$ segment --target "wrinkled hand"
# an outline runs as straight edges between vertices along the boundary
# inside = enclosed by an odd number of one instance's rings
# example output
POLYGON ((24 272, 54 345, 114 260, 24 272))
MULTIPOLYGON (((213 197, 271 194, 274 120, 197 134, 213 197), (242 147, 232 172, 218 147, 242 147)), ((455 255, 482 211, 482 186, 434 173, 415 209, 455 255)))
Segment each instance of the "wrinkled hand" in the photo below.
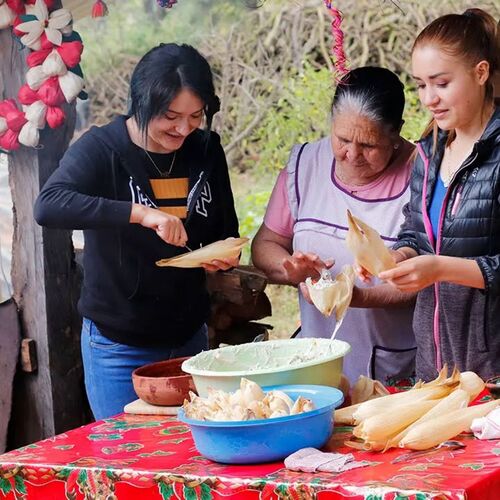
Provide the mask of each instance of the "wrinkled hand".
POLYGON ((234 258, 218 259, 213 260, 209 263, 204 263, 202 266, 207 272, 225 271, 238 266, 239 264, 239 256, 234 258))
POLYGON ((386 281, 401 291, 408 292, 417 292, 439 281, 439 262, 438 257, 431 255, 424 255, 410 258, 399 262, 395 268, 383 272, 379 274, 379 278, 386 281))
POLYGON ((319 278, 322 269, 332 267, 334 263, 334 259, 329 259, 325 261, 321 260, 318 255, 311 253, 305 253, 298 251, 283 259, 282 264, 286 279, 290 283, 294 285, 298 285, 306 280, 307 277, 311 277, 315 279, 319 278))
POLYGON ((140 224, 155 231, 162 240, 169 244, 181 247, 185 246, 188 240, 187 234, 181 219, 175 216, 164 213, 160 210, 135 204, 132 209, 130 221, 140 224))

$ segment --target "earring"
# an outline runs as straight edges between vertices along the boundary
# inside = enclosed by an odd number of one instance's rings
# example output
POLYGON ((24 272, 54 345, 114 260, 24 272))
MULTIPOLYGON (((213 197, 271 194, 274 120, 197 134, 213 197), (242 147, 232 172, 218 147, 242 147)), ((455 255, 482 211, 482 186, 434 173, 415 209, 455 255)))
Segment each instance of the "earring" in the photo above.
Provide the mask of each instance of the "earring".
POLYGON ((393 147, 395 150, 399 149, 400 145, 399 141, 398 143, 396 143, 393 147))

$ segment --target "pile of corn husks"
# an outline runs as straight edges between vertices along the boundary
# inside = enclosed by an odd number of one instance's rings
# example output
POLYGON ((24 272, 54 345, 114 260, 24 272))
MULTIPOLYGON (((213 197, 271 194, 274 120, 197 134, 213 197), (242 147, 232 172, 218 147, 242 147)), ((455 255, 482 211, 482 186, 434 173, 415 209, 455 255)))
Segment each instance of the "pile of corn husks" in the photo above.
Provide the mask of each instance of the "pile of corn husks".
POLYGON ((199 420, 220 421, 242 421, 275 418, 303 413, 316 409, 311 399, 300 396, 294 401, 284 391, 272 390, 266 393, 262 389, 258 384, 245 378, 241 378, 239 389, 231 393, 209 387, 207 397, 203 398, 190 391, 190 401, 184 400, 183 408, 187 417, 199 420))
POLYGON ((398 447, 419 450, 431 448, 469 429, 473 419, 485 416, 496 407, 500 405, 500 400, 468 407, 468 405, 485 387, 483 380, 473 372, 459 372, 456 368, 448 378, 446 365, 436 379, 428 383, 419 382, 410 390, 380 397, 337 410, 335 414, 335 423, 341 424, 355 425, 353 432, 354 436, 359 439, 346 442, 348 446, 361 450, 384 451, 393 447, 398 447))

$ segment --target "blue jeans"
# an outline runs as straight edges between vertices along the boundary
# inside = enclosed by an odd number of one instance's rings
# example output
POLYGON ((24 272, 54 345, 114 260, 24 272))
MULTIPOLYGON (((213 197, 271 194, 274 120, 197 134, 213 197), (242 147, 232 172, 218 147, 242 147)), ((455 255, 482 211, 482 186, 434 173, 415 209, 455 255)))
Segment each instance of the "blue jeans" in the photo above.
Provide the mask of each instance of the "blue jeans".
POLYGON ((95 324, 87 318, 83 318, 82 328, 81 343, 86 393, 94 416, 97 420, 110 417, 122 412, 125 405, 138 398, 133 388, 131 375, 134 369, 149 363, 180 357, 194 355, 208 348, 208 332, 206 324, 185 344, 177 348, 145 347, 138 347, 117 343, 102 335, 95 324))

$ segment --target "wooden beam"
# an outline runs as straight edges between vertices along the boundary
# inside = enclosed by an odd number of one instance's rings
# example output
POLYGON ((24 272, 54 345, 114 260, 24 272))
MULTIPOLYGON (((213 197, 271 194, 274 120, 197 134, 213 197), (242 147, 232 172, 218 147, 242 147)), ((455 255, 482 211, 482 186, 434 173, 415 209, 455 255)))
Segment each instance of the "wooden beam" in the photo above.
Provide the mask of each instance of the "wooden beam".
POLYGON ((1 327, 0 342, 0 449, 0 454, 6 452, 8 427, 11 415, 13 387, 13 382, 19 357, 20 337, 20 332, 17 308, 13 300, 11 299, 0 304, 0 323, 1 327))
MULTIPOLYGON (((13 200, 14 226, 12 268, 12 283, 14 291, 14 299, 19 309, 23 337, 36 341, 38 368, 34 373, 19 373, 16 382, 13 415, 14 424, 8 446, 18 446, 47 437, 85 423, 86 402, 83 390, 79 338, 79 320, 75 310, 75 306, 80 278, 74 261, 70 231, 50 230, 39 227, 34 220, 32 213, 34 202, 41 187, 57 166, 68 145, 73 134, 75 119, 75 105, 66 105, 66 120, 63 126, 54 130, 46 128, 41 133, 41 149, 22 148, 9 156, 9 181, 13 200)), ((15 97, 20 86, 25 77, 25 51, 20 51, 19 46, 8 30, 1 30, 0 35, 1 98, 15 97)))

